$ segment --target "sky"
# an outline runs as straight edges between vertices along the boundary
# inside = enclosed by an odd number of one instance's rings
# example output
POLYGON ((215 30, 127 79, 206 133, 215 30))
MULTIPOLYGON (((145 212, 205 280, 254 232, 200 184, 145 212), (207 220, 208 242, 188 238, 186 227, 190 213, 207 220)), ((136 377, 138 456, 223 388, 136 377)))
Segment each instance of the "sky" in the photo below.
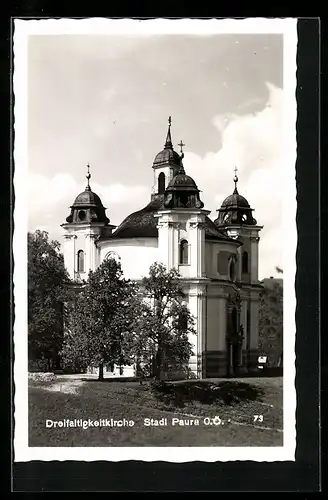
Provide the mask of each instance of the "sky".
POLYGON ((282 146, 283 68, 283 36, 278 34, 219 35, 187 35, 33 35, 28 38, 28 231, 39 229, 48 230, 50 238, 61 240, 62 230, 60 226, 70 213, 69 207, 86 185, 87 164, 90 163, 91 187, 101 198, 111 223, 117 226, 127 215, 148 205, 154 180, 152 166, 154 158, 163 148, 167 131, 168 116, 172 117, 172 139, 177 152, 180 139, 185 143, 184 168, 193 177, 201 191, 201 197, 213 220, 224 198, 233 192, 234 167, 238 168, 238 190, 249 202, 259 225, 263 225, 259 249, 259 278, 277 276, 276 266, 282 267, 283 247, 282 216, 282 194, 283 180, 281 176, 282 146))

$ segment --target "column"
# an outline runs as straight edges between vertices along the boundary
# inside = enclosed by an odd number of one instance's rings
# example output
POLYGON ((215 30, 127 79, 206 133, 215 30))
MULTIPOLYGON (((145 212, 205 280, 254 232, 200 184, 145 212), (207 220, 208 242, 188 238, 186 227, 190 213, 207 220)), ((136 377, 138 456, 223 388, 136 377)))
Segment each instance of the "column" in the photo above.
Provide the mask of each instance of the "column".
POLYGON ((238 260, 237 265, 238 263, 236 273, 237 281, 241 282, 242 274, 242 246, 240 246, 237 250, 237 258, 238 260))
POLYGON ((197 298, 197 307, 198 311, 197 322, 197 377, 202 379, 203 369, 203 353, 205 350, 206 321, 206 297, 204 289, 198 289, 197 298))
POLYGON ((199 318, 200 311, 199 310, 198 304, 197 289, 194 289, 189 292, 189 296, 188 305, 190 313, 193 317, 195 322, 194 327, 196 331, 196 336, 190 333, 189 339, 193 346, 193 350, 194 354, 191 357, 189 361, 189 368, 197 375, 198 356, 199 348, 199 337, 201 336, 199 318))
POLYGON ((75 245, 76 235, 69 234, 65 234, 64 237, 63 253, 64 259, 64 264, 71 278, 74 279, 74 277, 76 266, 76 260, 75 256, 76 252, 75 249, 75 245))
POLYGON ((169 239, 168 222, 160 219, 159 217, 157 226, 158 230, 158 238, 159 258, 159 262, 163 263, 167 268, 169 265, 169 249, 168 247, 169 243, 169 239))
POLYGON ((226 299, 224 298, 219 298, 218 300, 219 316, 219 329, 218 333, 219 337, 218 350, 222 351, 226 351, 226 347, 227 347, 226 343, 227 323, 227 310, 226 299))
POLYGON ((90 245, 90 270, 95 271, 96 269, 96 250, 95 241, 97 237, 97 234, 91 234, 89 235, 90 245))
POLYGON ((168 263, 169 269, 176 268, 178 271, 179 267, 179 223, 171 221, 168 224, 168 247, 169 259, 168 263))
POLYGON ((260 238, 258 236, 256 237, 252 237, 250 238, 251 246, 251 282, 253 283, 257 283, 258 281, 258 246, 260 238))
POLYGON ((200 221, 192 221, 189 223, 190 231, 190 257, 191 271, 190 275, 193 277, 205 277, 205 248, 204 227, 204 223, 200 221))
POLYGON ((86 233, 85 236, 86 241, 85 242, 85 278, 87 279, 89 272, 89 271, 91 268, 91 237, 90 233, 86 233))
POLYGON ((251 350, 256 349, 258 349, 259 331, 258 333, 259 311, 259 298, 257 297, 251 299, 250 308, 250 334, 251 332, 250 339, 250 346, 251 350))
POLYGON ((242 348, 245 350, 247 349, 247 301, 245 300, 242 301, 241 314, 241 325, 243 326, 244 336, 243 340, 243 344, 242 348))

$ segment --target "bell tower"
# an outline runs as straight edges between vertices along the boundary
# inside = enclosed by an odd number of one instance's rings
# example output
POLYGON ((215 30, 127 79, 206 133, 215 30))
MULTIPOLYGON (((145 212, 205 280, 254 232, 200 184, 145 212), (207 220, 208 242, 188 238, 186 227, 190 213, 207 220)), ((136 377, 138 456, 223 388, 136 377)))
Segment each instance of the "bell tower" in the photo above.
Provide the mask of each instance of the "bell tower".
POLYGON ((233 193, 224 200, 220 208, 217 210, 218 216, 214 222, 219 229, 225 231, 230 237, 239 239, 243 243, 239 250, 238 260, 237 277, 239 282, 253 284, 258 284, 258 248, 260 239, 259 234, 263 226, 258 225, 252 214, 254 210, 250 206, 245 197, 239 194, 237 186, 239 180, 237 174, 237 168, 235 168, 235 175, 233 180, 235 185, 233 193))
POLYGON ((207 281, 205 266, 205 231, 206 217, 210 212, 203 209, 204 205, 199 196, 200 192, 194 180, 186 174, 182 161, 184 156, 182 149, 184 144, 180 142, 181 154, 179 158, 179 167, 176 174, 169 183, 165 191, 163 205, 156 215, 157 219, 159 259, 168 269, 175 268, 184 280, 186 298, 190 312, 196 320, 197 338, 190 337, 190 341, 194 344, 193 354, 190 358, 189 367, 199 378, 202 374, 202 354, 204 350, 204 346, 206 331, 206 285, 207 281))
POLYGON ((258 225, 256 220, 253 216, 253 210, 245 197, 239 193, 237 185, 239 180, 237 174, 237 168, 235 168, 234 185, 234 192, 226 198, 218 210, 218 217, 214 222, 219 229, 226 232, 230 237, 240 240, 242 244, 238 249, 237 264, 236 269, 237 273, 236 280, 241 291, 241 301, 240 322, 245 334, 244 349, 248 360, 247 362, 249 369, 257 364, 258 350, 259 326, 259 307, 260 293, 262 289, 258 277, 260 232, 264 226, 258 225))
POLYGON ((96 244, 97 239, 101 236, 106 236, 110 235, 115 226, 110 225, 103 205, 98 195, 91 190, 90 183, 90 167, 88 164, 86 177, 87 183, 84 191, 77 196, 72 206, 70 214, 66 219, 66 223, 62 224, 64 242, 63 246, 64 262, 71 279, 78 282, 87 278, 90 270, 95 270, 99 264, 99 253, 96 244))

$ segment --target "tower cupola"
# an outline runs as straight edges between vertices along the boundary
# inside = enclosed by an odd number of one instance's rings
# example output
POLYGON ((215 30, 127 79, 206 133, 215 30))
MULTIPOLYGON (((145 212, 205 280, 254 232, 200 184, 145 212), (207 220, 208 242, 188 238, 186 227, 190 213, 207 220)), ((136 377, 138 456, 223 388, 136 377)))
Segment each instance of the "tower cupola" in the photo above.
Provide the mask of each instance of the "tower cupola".
POLYGON ((91 174, 90 173, 90 167, 88 163, 87 168, 87 184, 84 191, 77 196, 74 202, 70 207, 71 211, 70 215, 66 218, 66 222, 70 224, 79 224, 102 223, 106 225, 110 222, 105 213, 106 208, 103 205, 99 196, 91 190, 90 183, 91 174))
POLYGON ((233 180, 235 185, 233 193, 223 200, 221 207, 217 210, 218 214, 218 218, 214 221, 217 226, 242 225, 247 225, 251 226, 257 224, 257 221, 254 219, 252 214, 253 210, 250 206, 246 198, 240 194, 239 194, 237 186, 238 183, 237 168, 235 168, 235 175, 233 180))

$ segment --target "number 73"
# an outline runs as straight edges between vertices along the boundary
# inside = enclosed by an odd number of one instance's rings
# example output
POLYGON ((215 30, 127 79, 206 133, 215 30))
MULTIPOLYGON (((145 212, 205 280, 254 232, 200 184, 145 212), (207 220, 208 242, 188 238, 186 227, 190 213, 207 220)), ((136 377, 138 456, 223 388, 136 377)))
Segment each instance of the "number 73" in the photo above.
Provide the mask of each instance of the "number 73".
POLYGON ((259 422, 263 422, 263 415, 254 415, 254 422, 258 421, 259 422))

